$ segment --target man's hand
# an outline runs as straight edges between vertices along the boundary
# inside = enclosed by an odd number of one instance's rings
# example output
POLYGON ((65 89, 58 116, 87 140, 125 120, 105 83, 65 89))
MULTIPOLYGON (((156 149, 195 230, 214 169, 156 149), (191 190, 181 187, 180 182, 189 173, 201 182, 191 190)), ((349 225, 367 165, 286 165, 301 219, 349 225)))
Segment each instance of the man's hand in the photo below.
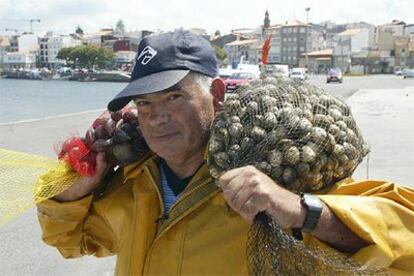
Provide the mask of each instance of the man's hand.
MULTIPOLYGON (((223 191, 224 196, 228 204, 245 219, 252 222, 257 213, 264 211, 269 215, 284 229, 291 228, 299 228, 303 226, 306 214, 305 208, 301 205, 299 196, 283 188, 276 183, 269 177, 252 166, 247 166, 228 171, 219 178, 219 183, 223 191)), ((337 250, 344 252, 353 253, 367 245, 366 242, 352 232, 346 225, 341 222, 327 206, 323 203, 323 208, 321 216, 315 229, 311 234, 330 245, 337 250)))
POLYGON ((102 181, 108 171, 109 167, 105 160, 105 155, 102 151, 96 155, 96 170, 94 175, 82 177, 69 188, 63 192, 53 197, 53 199, 62 202, 78 200, 92 192, 102 181))
POLYGON ((269 177, 252 166, 247 166, 228 171, 219 178, 219 183, 223 191, 224 196, 228 204, 246 220, 252 222, 257 213, 264 211, 268 214, 283 228, 294 227, 298 227, 302 226, 305 218, 305 212, 300 202, 299 196, 283 188, 276 183, 269 177))

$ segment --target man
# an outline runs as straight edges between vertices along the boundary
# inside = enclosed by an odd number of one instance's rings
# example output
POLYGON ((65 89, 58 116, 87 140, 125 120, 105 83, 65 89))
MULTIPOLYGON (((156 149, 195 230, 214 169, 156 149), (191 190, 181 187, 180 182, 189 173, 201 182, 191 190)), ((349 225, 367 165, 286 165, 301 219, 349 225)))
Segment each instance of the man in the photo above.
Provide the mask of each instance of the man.
POLYGON ((69 258, 90 254, 100 257, 117 254, 116 274, 121 275, 158 274, 205 274, 209 275, 232 274, 247 274, 245 249, 248 229, 257 212, 265 211, 284 228, 300 228, 304 234, 305 243, 325 243, 342 252, 351 253, 361 262, 389 268, 393 271, 404 270, 409 271, 414 252, 413 203, 406 199, 414 196, 411 190, 403 190, 392 183, 370 181, 355 183, 348 179, 330 191, 328 195, 301 197, 284 189, 267 176, 251 166, 231 170, 222 175, 218 181, 220 190, 210 175, 205 160, 205 152, 209 137, 209 128, 224 99, 224 84, 217 76, 217 63, 213 49, 205 39, 183 30, 147 37, 140 44, 130 84, 109 103, 108 109, 116 112, 132 100, 136 103, 141 131, 152 152, 140 161, 121 169, 111 180, 103 196, 95 197, 91 194, 102 182, 108 168, 102 153, 97 155, 97 173, 92 177, 84 177, 64 192, 38 206, 38 214, 45 242, 56 247, 64 257, 69 258), (344 196, 360 194, 365 196, 344 196))

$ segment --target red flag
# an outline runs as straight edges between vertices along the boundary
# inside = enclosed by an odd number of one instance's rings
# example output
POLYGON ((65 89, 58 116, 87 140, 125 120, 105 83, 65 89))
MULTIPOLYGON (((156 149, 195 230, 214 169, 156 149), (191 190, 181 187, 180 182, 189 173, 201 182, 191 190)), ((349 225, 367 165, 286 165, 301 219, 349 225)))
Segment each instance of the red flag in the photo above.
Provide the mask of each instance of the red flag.
POLYGON ((268 58, 271 45, 271 35, 269 35, 269 36, 265 41, 262 47, 262 64, 268 64, 268 58))

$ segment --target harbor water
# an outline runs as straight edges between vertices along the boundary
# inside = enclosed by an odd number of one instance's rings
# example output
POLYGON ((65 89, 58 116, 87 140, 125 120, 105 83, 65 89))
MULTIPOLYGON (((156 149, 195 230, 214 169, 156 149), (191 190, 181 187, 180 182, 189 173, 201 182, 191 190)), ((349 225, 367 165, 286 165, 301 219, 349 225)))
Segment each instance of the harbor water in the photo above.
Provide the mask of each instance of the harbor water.
POLYGON ((92 110, 101 109, 105 109, 108 102, 127 85, 124 83, 102 82, 81 82, 58 80, 39 81, 35 80, 7 79, 0 79, 0 124, 26 120, 37 119, 53 116, 76 113, 92 110))

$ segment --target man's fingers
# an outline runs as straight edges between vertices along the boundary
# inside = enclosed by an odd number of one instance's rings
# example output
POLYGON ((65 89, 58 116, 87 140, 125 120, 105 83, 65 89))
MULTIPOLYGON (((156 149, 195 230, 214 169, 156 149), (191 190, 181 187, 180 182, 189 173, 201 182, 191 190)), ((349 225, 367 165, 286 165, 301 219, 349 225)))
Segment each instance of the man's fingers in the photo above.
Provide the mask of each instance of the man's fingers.
POLYGON ((243 183, 238 183, 243 180, 239 178, 234 178, 226 187, 223 191, 228 203, 231 204, 231 207, 236 210, 240 210, 241 206, 245 203, 243 202, 248 199, 249 195, 249 191, 245 189, 243 183))
POLYGON ((222 187, 226 185, 234 178, 240 175, 244 169, 245 168, 235 168, 237 169, 233 169, 226 172, 219 177, 219 179, 218 179, 222 187))
POLYGON ((96 171, 95 176, 100 176, 105 173, 108 165, 105 159, 105 153, 103 152, 98 152, 96 158, 96 171))

